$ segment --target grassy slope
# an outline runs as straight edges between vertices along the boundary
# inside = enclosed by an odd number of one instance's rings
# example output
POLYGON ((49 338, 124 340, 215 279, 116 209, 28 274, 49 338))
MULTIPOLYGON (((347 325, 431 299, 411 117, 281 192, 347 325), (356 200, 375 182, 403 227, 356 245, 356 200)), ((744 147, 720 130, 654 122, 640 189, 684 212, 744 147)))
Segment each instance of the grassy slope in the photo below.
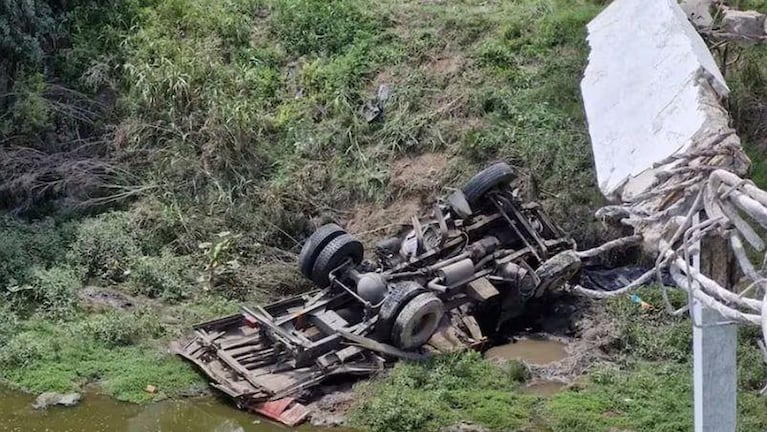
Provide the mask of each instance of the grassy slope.
POLYGON ((585 60, 583 26, 600 8, 593 2, 538 1, 376 2, 365 0, 139 0, 122 2, 119 9, 78 8, 70 17, 72 48, 57 52, 57 62, 68 65, 61 75, 82 91, 109 84, 119 92, 112 147, 143 185, 138 201, 97 217, 59 213, 31 225, 3 217, 0 282, 9 287, 0 330, 0 377, 30 390, 63 389, 96 380, 104 383, 104 390, 122 399, 140 401, 153 398, 141 390, 150 383, 172 396, 197 379, 182 363, 157 351, 189 324, 235 303, 220 299, 252 300, 306 287, 293 266, 299 242, 320 220, 347 220, 346 210, 359 203, 391 204, 404 197, 433 195, 436 187, 395 183, 393 167, 401 158, 437 151, 451 161, 438 177, 442 184, 456 184, 486 162, 503 157, 519 166, 533 196, 542 200, 579 239, 593 239, 586 223, 597 202, 577 80, 585 60), (75 299, 84 283, 110 286, 139 297, 145 312, 88 313, 75 299), (384 121, 367 124, 359 111, 383 83, 392 89, 384 121), (145 368, 160 354, 157 368, 145 368), (182 313, 196 304, 199 314, 182 313))

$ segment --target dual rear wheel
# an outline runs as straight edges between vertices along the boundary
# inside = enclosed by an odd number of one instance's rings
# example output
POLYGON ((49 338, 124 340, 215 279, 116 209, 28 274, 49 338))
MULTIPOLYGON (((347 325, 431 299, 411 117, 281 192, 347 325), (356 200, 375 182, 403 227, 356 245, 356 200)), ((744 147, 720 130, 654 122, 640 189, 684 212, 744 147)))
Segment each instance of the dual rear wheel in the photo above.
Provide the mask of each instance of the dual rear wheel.
POLYGON ((331 273, 346 262, 350 261, 355 265, 361 263, 364 252, 362 243, 355 239, 339 226, 335 224, 329 224, 319 227, 306 241, 299 255, 299 268, 302 274, 314 282, 317 286, 324 288, 330 285, 330 279, 331 273))

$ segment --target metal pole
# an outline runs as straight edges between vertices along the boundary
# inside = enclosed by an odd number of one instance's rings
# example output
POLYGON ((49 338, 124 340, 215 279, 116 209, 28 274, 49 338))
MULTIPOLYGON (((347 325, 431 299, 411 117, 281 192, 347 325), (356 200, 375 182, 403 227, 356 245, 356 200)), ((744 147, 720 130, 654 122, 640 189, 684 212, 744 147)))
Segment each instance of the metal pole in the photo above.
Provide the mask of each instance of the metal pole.
MULTIPOLYGON (((735 432, 737 424, 737 364, 736 359, 737 337, 737 325, 725 323, 725 319, 718 313, 701 305, 698 301, 693 301, 692 309, 693 327, 693 346, 694 360, 693 368, 694 390, 694 432, 735 432)), ((719 236, 713 235, 704 239, 698 253, 693 258, 693 265, 707 274, 725 288, 732 287, 735 267, 731 251, 725 239, 719 236)))

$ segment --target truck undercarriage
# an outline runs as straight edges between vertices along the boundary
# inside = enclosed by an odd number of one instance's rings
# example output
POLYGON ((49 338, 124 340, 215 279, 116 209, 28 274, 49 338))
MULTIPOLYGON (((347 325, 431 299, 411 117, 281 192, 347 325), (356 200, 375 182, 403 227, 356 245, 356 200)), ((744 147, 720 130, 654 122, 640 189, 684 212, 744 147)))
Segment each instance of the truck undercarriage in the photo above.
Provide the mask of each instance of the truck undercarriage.
POLYGON ((370 375, 382 370, 390 359, 420 360, 430 355, 481 346, 506 321, 521 313, 527 301, 562 286, 578 272, 582 263, 574 251, 574 242, 565 236, 536 203, 522 203, 515 195, 513 170, 501 161, 480 172, 461 189, 438 201, 423 218, 414 216, 411 223, 400 235, 378 242, 372 257, 365 259, 363 245, 336 224, 319 227, 305 243, 299 257, 299 269, 319 289, 265 306, 242 306, 241 313, 196 325, 191 340, 176 346, 177 353, 194 364, 211 379, 211 385, 233 399, 238 406, 290 425, 302 422, 309 412, 297 399, 310 388, 335 375, 370 375))

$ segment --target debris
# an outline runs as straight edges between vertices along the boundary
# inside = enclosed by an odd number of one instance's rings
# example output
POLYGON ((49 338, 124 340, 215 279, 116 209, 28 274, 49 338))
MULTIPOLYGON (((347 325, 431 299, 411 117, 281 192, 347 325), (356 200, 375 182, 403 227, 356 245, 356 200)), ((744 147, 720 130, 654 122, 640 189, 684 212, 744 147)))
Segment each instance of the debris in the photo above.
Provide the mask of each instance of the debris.
POLYGON ((307 418, 310 412, 304 405, 295 402, 295 399, 291 397, 264 402, 254 405, 253 411, 266 417, 292 427, 301 423, 307 418))
POLYGON ((155 394, 157 391, 157 387, 153 385, 149 384, 145 387, 145 392, 152 394, 155 394))
POLYGON ((65 394, 54 392, 45 392, 38 396, 32 405, 32 409, 46 409, 52 406, 57 405, 67 407, 71 407, 77 405, 81 399, 81 394, 74 392, 65 394))
POLYGON ((728 8, 724 10, 721 25, 722 31, 734 35, 743 40, 755 42, 765 38, 765 15, 756 11, 741 11, 734 9, 728 8))
POLYGON ((635 303, 640 305, 641 309, 645 311, 653 310, 654 306, 644 301, 636 294, 632 294, 630 297, 631 301, 635 303))
POLYGON ((505 163, 497 163, 482 171, 449 197, 438 201, 424 217, 413 217, 400 235, 378 242, 374 259, 364 260, 363 245, 335 223, 322 226, 306 241, 299 257, 299 268, 319 289, 265 306, 241 306, 241 313, 196 325, 191 340, 175 345, 175 351, 201 369, 210 378, 213 387, 230 396, 239 406, 290 425, 303 420, 310 411, 295 398, 327 378, 340 375, 370 375, 381 371, 387 361, 399 359, 420 360, 434 354, 479 347, 486 342, 485 333, 495 331, 501 323, 516 316, 529 299, 558 289, 576 274, 581 264, 572 243, 535 203, 521 203, 514 191, 515 172, 505 163))
POLYGON ((377 94, 375 98, 367 101, 362 108, 362 112, 363 116, 368 123, 371 123, 377 120, 382 120, 385 112, 385 106, 388 101, 391 92, 389 84, 381 84, 377 90, 377 94))

